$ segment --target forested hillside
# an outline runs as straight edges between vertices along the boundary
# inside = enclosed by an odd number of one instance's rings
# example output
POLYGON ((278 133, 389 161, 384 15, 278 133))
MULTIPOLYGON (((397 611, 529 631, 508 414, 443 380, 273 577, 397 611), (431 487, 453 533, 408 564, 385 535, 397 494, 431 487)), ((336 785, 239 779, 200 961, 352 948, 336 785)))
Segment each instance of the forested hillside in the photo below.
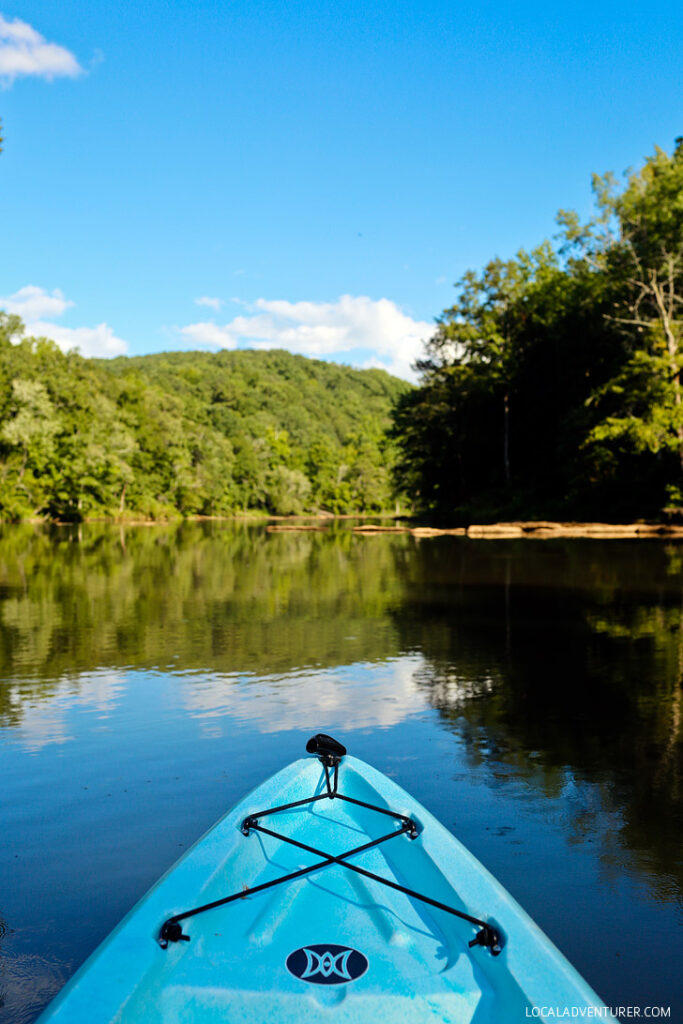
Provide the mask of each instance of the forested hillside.
POLYGON ((50 340, 25 338, 20 320, 0 313, 0 519, 17 519, 39 516, 70 521, 99 516, 170 518, 177 515, 222 515, 251 509, 281 515, 322 509, 333 513, 379 511, 391 507, 390 476, 392 448, 386 437, 390 406, 410 386, 379 370, 356 370, 279 351, 180 352, 112 360, 88 360, 73 352, 64 354, 50 340))
POLYGON ((559 212, 560 236, 510 260, 493 259, 481 272, 468 272, 458 284, 455 304, 443 313, 422 362, 422 386, 401 396, 395 416, 394 435, 400 448, 396 480, 423 510, 457 520, 516 518, 619 518, 660 515, 663 509, 683 506, 683 409, 681 379, 683 356, 683 139, 678 139, 671 155, 659 149, 620 185, 612 174, 593 177, 597 214, 585 225, 572 210, 559 212))

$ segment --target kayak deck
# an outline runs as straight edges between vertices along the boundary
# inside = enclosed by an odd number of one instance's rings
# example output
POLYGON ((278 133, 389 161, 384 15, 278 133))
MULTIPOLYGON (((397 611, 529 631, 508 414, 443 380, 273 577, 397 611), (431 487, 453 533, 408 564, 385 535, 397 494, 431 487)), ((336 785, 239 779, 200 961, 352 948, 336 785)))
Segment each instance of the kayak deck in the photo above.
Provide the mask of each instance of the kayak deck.
MULTIPOLYGON (((494 926, 459 909, 416 891, 353 862, 360 854, 405 834, 413 841, 421 834, 418 822, 412 818, 386 806, 379 806, 341 792, 338 786, 339 765, 347 749, 325 734, 318 734, 309 741, 307 749, 318 754, 323 767, 325 784, 322 790, 302 799, 282 804, 249 814, 239 828, 245 837, 253 831, 322 859, 289 871, 283 875, 172 916, 161 926, 159 943, 165 950, 170 942, 189 941, 189 937, 183 934, 181 922, 283 883, 291 882, 334 863, 375 882, 393 889, 477 926, 477 934, 469 943, 470 947, 481 945, 489 948, 493 955, 500 955, 503 941, 502 935, 494 926), (318 801, 335 801, 346 806, 354 831, 358 831, 359 810, 380 817, 388 826, 387 819, 393 821, 391 830, 343 850, 323 850, 273 827, 272 817, 288 814, 321 807, 318 801), (265 826, 263 819, 269 819, 265 826)), ((347 823, 331 817, 326 821, 341 838, 347 823)), ((311 823, 314 842, 317 833, 326 834, 314 817, 311 823)))
MULTIPOLYGON (((341 1024, 384 1019, 505 1024, 525 1020, 535 1005, 602 1006, 600 1000, 522 910, 460 843, 402 789, 364 763, 345 756, 339 770, 339 790, 354 800, 390 810, 417 824, 417 838, 406 832, 350 857, 349 861, 401 887, 415 890, 500 930, 502 950, 498 957, 488 948, 468 945, 478 933, 478 926, 333 862, 293 879, 184 919, 181 925, 189 940, 159 945, 159 931, 170 916, 319 864, 322 857, 253 827, 241 832, 246 819, 265 808, 325 794, 328 782, 318 760, 302 759, 275 775, 214 826, 143 899, 82 968, 44 1016, 44 1021, 133 1022, 255 1022, 318 1021, 323 1010, 341 1024)), ((345 799, 318 799, 258 820, 267 828, 334 858, 400 828, 401 821, 345 799)))

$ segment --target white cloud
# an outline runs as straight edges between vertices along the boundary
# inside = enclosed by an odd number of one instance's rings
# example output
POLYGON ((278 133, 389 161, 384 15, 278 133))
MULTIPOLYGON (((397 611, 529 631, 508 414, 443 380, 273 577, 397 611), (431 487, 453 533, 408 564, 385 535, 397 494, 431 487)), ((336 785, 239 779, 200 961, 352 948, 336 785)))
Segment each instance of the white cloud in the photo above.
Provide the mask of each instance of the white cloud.
POLYGON ((213 345, 217 347, 228 348, 236 348, 238 338, 231 335, 229 331, 211 322, 199 322, 188 326, 181 329, 182 334, 198 345, 213 345))
POLYGON ((47 316, 61 316, 68 307, 73 306, 73 302, 66 300, 60 289, 54 289, 51 294, 39 287, 29 284, 10 296, 0 298, 0 306, 9 313, 19 315, 24 321, 37 319, 47 316))
POLYGON ((76 57, 65 47, 49 42, 29 24, 17 18, 10 22, 0 15, 0 78, 7 85, 12 83, 17 77, 33 75, 51 80, 56 77, 75 77, 83 71, 76 57))
POLYGON ((93 327, 69 328, 59 325, 43 321, 35 321, 26 325, 28 334, 37 337, 47 337, 56 342, 63 352, 77 347, 83 356, 90 357, 110 357, 125 354, 128 347, 126 342, 115 335, 112 329, 105 322, 93 327))
POLYGON ((202 296, 194 300, 197 305, 213 308, 217 311, 220 309, 223 304, 223 300, 219 298, 206 296, 202 296))
POLYGON ((51 293, 35 285, 27 285, 10 296, 0 297, 0 309, 20 316, 25 324, 27 335, 37 337, 47 337, 55 341, 62 350, 66 351, 77 347, 85 357, 110 357, 126 353, 128 347, 126 342, 115 335, 112 328, 105 323, 92 327, 83 327, 71 328, 43 319, 47 317, 58 317, 75 304, 66 298, 59 289, 54 289, 51 293))
POLYGON ((299 302, 259 299, 249 309, 248 315, 240 315, 223 325, 207 322, 191 324, 181 329, 181 333, 194 343, 234 349, 241 342, 255 348, 280 348, 310 356, 340 356, 356 350, 369 350, 373 356, 363 364, 379 366, 401 377, 413 380, 411 365, 421 353, 422 343, 434 333, 434 324, 414 320, 388 299, 373 300, 365 296, 343 295, 334 303, 299 302))

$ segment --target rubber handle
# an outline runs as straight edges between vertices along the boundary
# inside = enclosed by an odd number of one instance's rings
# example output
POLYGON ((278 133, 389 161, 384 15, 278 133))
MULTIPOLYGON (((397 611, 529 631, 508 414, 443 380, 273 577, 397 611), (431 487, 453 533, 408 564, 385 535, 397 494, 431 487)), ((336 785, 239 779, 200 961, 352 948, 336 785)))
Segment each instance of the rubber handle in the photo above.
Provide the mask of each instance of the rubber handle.
POLYGON ((343 745, 333 738, 325 734, 319 733, 309 739, 306 745, 306 749, 308 753, 320 755, 326 755, 334 757, 342 757, 347 754, 347 749, 343 745))

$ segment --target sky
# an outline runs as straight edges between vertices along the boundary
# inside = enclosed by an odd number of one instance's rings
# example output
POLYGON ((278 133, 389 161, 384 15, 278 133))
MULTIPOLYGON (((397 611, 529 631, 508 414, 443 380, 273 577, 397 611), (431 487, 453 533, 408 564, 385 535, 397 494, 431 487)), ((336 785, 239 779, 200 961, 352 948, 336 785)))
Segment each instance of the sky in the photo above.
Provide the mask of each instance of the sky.
POLYGON ((21 315, 31 334, 51 336, 63 349, 78 346, 84 355, 111 356, 183 349, 278 348, 357 366, 381 366, 407 379, 437 316, 455 301, 454 284, 465 271, 553 236, 559 207, 591 214, 590 174, 639 166, 657 144, 669 151, 683 130, 683 5, 600 2, 341 0, 135 0, 0 1, 0 110, 4 139, 0 163, 0 308, 21 315))

